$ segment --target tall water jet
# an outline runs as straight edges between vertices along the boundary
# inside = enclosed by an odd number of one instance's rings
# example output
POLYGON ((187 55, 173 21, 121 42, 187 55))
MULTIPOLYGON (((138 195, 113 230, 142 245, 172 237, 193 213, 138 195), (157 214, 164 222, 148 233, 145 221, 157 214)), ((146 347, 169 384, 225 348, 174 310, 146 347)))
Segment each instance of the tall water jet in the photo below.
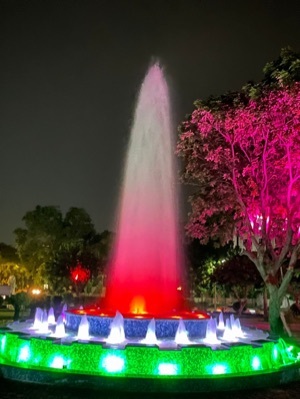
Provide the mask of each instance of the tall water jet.
POLYGON ((124 314, 132 313, 139 314, 168 314, 183 308, 181 259, 178 241, 178 220, 176 183, 174 169, 174 147, 172 138, 173 130, 171 124, 169 92, 162 70, 159 65, 155 63, 149 70, 145 78, 140 91, 135 112, 126 162, 119 210, 118 225, 113 254, 108 273, 105 307, 114 311, 119 311, 124 314))

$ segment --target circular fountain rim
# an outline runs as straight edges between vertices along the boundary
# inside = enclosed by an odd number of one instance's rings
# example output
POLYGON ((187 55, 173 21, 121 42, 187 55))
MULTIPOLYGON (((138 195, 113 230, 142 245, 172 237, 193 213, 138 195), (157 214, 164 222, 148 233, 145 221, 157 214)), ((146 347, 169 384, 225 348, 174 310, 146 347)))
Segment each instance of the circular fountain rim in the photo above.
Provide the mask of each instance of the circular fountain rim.
POLYGON ((177 329, 180 323, 184 323, 186 329, 191 337, 204 337, 207 323, 211 318, 207 313, 199 311, 195 312, 177 312, 172 315, 175 317, 165 317, 168 315, 160 315, 160 319, 155 315, 144 314, 140 315, 135 314, 125 315, 125 316, 118 312, 111 312, 107 315, 99 310, 94 308, 89 311, 87 309, 77 309, 69 310, 65 312, 66 325, 69 330, 76 331, 85 316, 89 323, 90 334, 102 337, 107 337, 110 332, 110 326, 114 319, 118 318, 118 324, 121 324, 124 329, 125 336, 130 339, 135 338, 140 338, 145 337, 148 327, 153 319, 155 326, 155 332, 158 339, 174 339, 176 334, 177 329))
POLYGON ((273 386, 278 383, 285 383, 299 379, 300 363, 295 357, 285 364, 285 357, 278 364, 272 356, 274 348, 283 348, 285 354, 280 356, 287 356, 288 352, 287 343, 281 339, 275 340, 255 341, 246 347, 242 344, 216 350, 199 345, 190 347, 184 346, 179 350, 168 349, 162 350, 154 346, 149 347, 130 344, 124 348, 106 347, 104 343, 96 342, 90 343, 77 341, 72 343, 45 337, 29 336, 21 332, 16 332, 0 329, 0 335, 6 336, 5 341, 8 346, 0 355, 0 370, 5 378, 14 380, 35 382, 47 384, 83 386, 90 383, 92 388, 139 392, 143 391, 152 392, 203 392, 229 390, 235 390, 273 386), (216 374, 211 370, 201 374, 199 360, 212 356, 224 362, 224 353, 230 365, 228 374, 216 374), (127 371, 120 373, 105 369, 103 359, 108 356, 118 356, 124 360, 127 371), (170 375, 167 370, 166 375, 158 375, 156 367, 160 363, 167 364, 179 364, 178 375, 170 375), (263 361, 267 369, 256 369, 249 365, 254 356, 265 356, 266 351, 270 355, 263 361), (29 359, 29 363, 24 359, 19 359, 23 346, 29 346, 33 352, 33 357, 29 359), (67 358, 74 356, 72 362, 67 361, 66 366, 54 366, 53 361, 54 356, 67 358), (140 376, 136 367, 140 368, 141 352, 150 360, 141 367, 143 372, 140 376), (43 360, 41 364, 34 362, 37 348, 42 348, 43 360), (246 357, 248 369, 242 369, 241 362, 236 361, 236 355, 246 357), (205 356, 201 358, 201 351, 206 352, 205 356), (195 365, 191 367, 190 363, 196 361, 195 365), (93 356, 99 360, 96 364, 93 356), (272 368, 267 364, 272 361, 272 368), (150 376, 149 369, 153 370, 150 376), (86 348, 90 349, 85 353, 86 348), (252 367, 252 372, 248 371, 252 367))
POLYGON ((143 313, 122 313, 117 310, 111 310, 101 309, 101 307, 86 307, 81 309, 79 308, 68 309, 65 314, 72 314, 77 316, 81 316, 86 315, 87 317, 110 318, 114 318, 117 312, 121 314, 124 319, 129 320, 133 320, 137 319, 144 320, 150 320, 154 318, 156 320, 174 320, 195 321, 207 320, 212 317, 206 312, 198 310, 192 311, 185 310, 183 311, 175 311, 172 313, 166 314, 153 314, 145 312, 143 313))

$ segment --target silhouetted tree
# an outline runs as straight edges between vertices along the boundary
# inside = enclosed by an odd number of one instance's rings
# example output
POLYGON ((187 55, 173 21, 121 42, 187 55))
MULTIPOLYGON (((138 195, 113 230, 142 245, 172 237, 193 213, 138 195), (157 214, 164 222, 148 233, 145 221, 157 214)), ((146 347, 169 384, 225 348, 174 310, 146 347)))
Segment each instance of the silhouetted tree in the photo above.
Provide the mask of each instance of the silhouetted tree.
POLYGON ((263 282, 259 273, 253 262, 245 255, 242 256, 236 255, 220 264, 214 271, 211 280, 222 286, 236 298, 240 304, 239 309, 239 313, 241 313, 246 305, 249 294, 256 288, 261 288, 263 282))
POLYGON ((96 278, 101 271, 103 266, 103 261, 107 256, 107 249, 104 243, 107 233, 98 234, 89 215, 84 209, 72 207, 68 211, 64 217, 58 207, 50 206, 41 207, 37 206, 34 210, 26 213, 23 219, 26 228, 20 228, 15 230, 17 248, 18 254, 22 262, 28 267, 33 283, 38 284, 48 283, 52 291, 60 291, 70 285, 71 281, 71 269, 75 267, 78 262, 89 270, 91 278, 96 278))

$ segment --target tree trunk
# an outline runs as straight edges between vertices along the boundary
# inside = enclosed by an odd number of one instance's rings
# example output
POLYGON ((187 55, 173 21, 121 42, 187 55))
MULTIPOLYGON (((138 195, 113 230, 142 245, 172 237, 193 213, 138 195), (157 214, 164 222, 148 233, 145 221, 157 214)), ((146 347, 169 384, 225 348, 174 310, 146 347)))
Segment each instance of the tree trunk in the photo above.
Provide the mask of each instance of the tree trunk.
POLYGON ((280 317, 281 299, 280 299, 278 287, 274 285, 268 284, 267 283, 267 287, 270 295, 269 306, 269 316, 270 330, 272 335, 281 336, 284 332, 283 325, 282 321, 280 317))
POLYGON ((21 308, 19 304, 15 304, 14 307, 14 314, 13 319, 14 321, 18 321, 20 317, 20 312, 21 308))
POLYGON ((263 292, 263 305, 264 319, 266 322, 269 318, 269 314, 268 303, 267 291, 267 287, 264 287, 263 292))

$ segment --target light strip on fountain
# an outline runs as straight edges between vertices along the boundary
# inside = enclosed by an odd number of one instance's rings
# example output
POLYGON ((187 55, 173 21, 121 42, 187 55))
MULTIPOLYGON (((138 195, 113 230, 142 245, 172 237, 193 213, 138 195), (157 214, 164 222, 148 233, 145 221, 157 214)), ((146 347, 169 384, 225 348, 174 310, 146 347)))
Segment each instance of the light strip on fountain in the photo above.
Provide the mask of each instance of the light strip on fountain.
POLYGON ((261 362, 259 357, 258 356, 254 356, 252 362, 252 366, 253 370, 260 370, 261 368, 261 362))
POLYGON ((178 365, 173 363, 160 363, 158 367, 158 373, 156 374, 163 376, 163 375, 167 376, 176 375, 178 374, 178 365))
POLYGON ((294 347, 287 347, 283 339, 276 342, 268 341, 244 345, 235 345, 231 347, 213 350, 209 347, 197 346, 183 347, 179 350, 166 349, 161 350, 157 347, 153 347, 128 345, 125 349, 107 347, 99 343, 70 342, 65 344, 63 340, 33 337, 0 331, 1 352, 0 363, 22 368, 38 368, 51 370, 55 372, 61 372, 92 375, 106 376, 146 378, 165 378, 170 375, 174 378, 194 378, 235 375, 246 376, 278 370, 285 366, 300 363, 297 357, 300 348, 294 347))
POLYGON ((120 373, 124 370, 125 366, 125 362, 124 357, 116 355, 109 354, 104 356, 100 363, 101 366, 106 372, 111 373, 120 373))
POLYGON ((1 339, 1 353, 3 353, 5 349, 6 341, 6 336, 3 336, 1 339))
POLYGON ((207 371, 209 374, 216 375, 221 375, 225 374, 229 372, 229 369, 228 364, 216 364, 208 366, 207 367, 207 371))
POLYGON ((63 369, 66 364, 66 363, 65 359, 61 356, 59 355, 55 355, 57 356, 54 356, 49 365, 52 368, 59 369, 63 369))
POLYGON ((276 346, 275 346, 273 350, 273 356, 274 360, 277 360, 278 356, 279 352, 278 354, 278 350, 276 346))
POLYGON ((30 345, 28 344, 26 344, 20 348, 18 359, 18 362, 25 362, 29 361, 29 360, 31 356, 30 345))

